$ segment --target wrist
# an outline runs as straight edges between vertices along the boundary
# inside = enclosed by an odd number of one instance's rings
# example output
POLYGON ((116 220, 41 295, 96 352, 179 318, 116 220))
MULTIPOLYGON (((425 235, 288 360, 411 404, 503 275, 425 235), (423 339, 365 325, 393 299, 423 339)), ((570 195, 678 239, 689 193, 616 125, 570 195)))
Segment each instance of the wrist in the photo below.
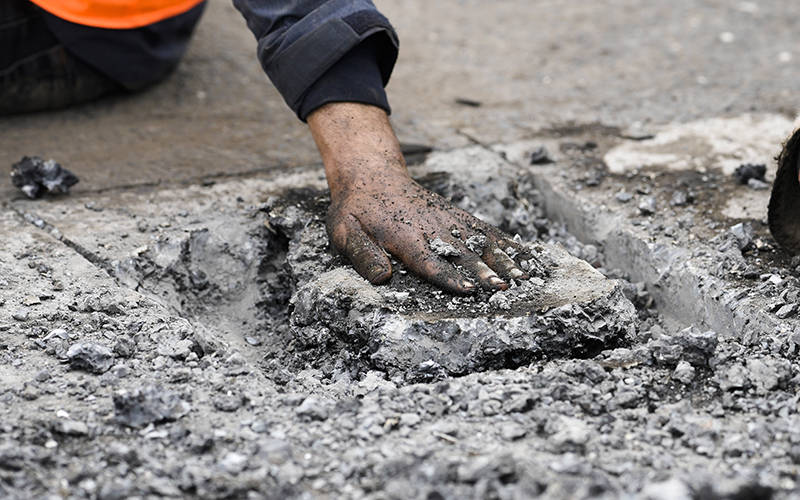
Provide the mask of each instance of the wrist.
POLYGON ((358 182, 373 181, 376 177, 397 176, 408 177, 405 162, 398 142, 385 111, 378 107, 356 103, 331 103, 317 109, 308 116, 308 123, 322 159, 332 198, 336 198, 358 182))

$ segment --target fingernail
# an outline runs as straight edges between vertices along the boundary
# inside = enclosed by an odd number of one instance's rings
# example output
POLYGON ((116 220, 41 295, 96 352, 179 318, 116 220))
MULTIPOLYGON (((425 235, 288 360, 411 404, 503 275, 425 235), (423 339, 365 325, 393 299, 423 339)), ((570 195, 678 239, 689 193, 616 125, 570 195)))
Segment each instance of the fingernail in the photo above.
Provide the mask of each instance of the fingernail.
POLYGON ((475 285, 472 283, 468 281, 463 281, 462 283, 462 287, 467 291, 472 291, 475 289, 475 285))
POLYGON ((367 279, 371 283, 375 285, 382 284, 390 278, 391 274, 391 269, 388 269, 382 266, 374 266, 369 269, 367 279))
POLYGON ((496 287, 500 287, 506 284, 502 279, 497 276, 494 276, 489 279, 489 281, 492 285, 496 287))

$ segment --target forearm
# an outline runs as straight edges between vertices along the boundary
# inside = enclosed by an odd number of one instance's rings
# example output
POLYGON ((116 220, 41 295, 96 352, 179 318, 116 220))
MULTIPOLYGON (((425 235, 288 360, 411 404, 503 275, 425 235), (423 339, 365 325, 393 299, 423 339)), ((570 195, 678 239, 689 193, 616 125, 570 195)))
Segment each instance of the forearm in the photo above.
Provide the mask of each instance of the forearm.
POLYGON ((389 172, 408 176, 399 143, 388 119, 386 112, 378 107, 355 103, 332 103, 317 109, 308 116, 308 124, 320 153, 331 190, 331 196, 335 199, 358 182, 370 182, 376 174, 389 172))

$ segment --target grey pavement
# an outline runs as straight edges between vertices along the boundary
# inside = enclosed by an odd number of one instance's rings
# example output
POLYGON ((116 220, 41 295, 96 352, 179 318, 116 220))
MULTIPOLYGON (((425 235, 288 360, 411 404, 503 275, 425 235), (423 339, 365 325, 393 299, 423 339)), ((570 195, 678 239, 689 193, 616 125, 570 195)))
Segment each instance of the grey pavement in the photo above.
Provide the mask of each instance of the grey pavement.
MULTIPOLYGON (((388 90, 400 139, 447 149, 476 141, 486 144, 527 138, 544 128, 573 124, 600 123, 624 128, 636 122, 660 124, 756 111, 793 115, 800 104, 800 56, 797 45, 800 12, 790 0, 763 2, 679 2, 611 1, 607 2, 443 1, 406 0, 376 3, 398 29, 402 47, 398 65, 388 90), (458 105, 458 98, 481 103, 480 107, 458 105)), ((0 120, 0 164, 9 165, 25 155, 51 156, 84 176, 78 191, 174 182, 192 182, 214 175, 234 175, 317 162, 315 150, 304 125, 295 119, 264 76, 254 55, 254 42, 241 17, 226 0, 212 0, 185 61, 167 81, 142 94, 53 113, 0 120)))
POLYGON ((51 113, 0 118, 0 164, 10 166, 26 154, 54 158, 82 178, 69 195, 29 201, 3 177, 0 184, 0 493, 12 498, 346 498, 351 499, 572 498, 792 498, 800 489, 800 418, 798 414, 800 261, 776 246, 764 221, 776 157, 800 106, 800 10, 792 1, 701 1, 378 1, 401 35, 401 56, 388 90, 401 143, 430 145, 435 150, 411 174, 480 217, 545 246, 562 244, 560 269, 548 278, 560 297, 607 290, 600 314, 582 302, 519 312, 544 297, 521 285, 507 295, 463 299, 445 296, 399 271, 392 284, 371 288, 328 250, 322 220, 326 199, 324 177, 308 130, 285 106, 256 62, 253 38, 228 0, 212 0, 185 61, 166 81, 142 93, 51 113), (747 163, 767 165, 764 180, 738 184, 732 171, 747 163), (537 331, 520 340, 503 330, 527 315, 537 331))

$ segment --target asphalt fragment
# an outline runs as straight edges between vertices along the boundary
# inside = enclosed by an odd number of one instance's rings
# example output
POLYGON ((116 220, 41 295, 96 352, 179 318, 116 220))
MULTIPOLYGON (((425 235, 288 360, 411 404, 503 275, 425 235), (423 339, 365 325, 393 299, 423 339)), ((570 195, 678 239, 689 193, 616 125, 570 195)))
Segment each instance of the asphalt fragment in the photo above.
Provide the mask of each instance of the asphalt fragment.
POLYGON ((79 178, 54 160, 44 160, 37 156, 30 157, 26 156, 12 166, 11 175, 12 183, 30 198, 36 198, 46 192, 52 194, 67 193, 70 187, 79 182, 79 178))

